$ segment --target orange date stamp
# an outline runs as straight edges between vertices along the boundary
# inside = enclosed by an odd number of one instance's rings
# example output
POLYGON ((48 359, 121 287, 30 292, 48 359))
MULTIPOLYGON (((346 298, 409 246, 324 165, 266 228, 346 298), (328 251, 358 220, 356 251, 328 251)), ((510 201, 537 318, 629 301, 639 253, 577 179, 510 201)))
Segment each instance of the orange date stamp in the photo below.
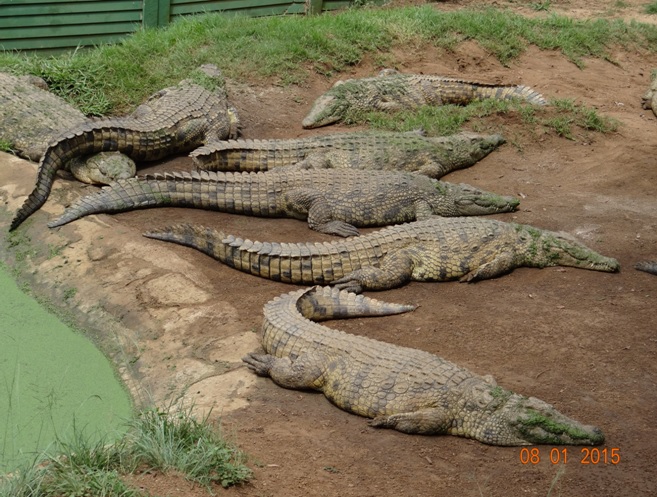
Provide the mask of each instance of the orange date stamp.
POLYGON ((585 447, 576 449, 564 447, 560 448, 555 447, 551 449, 547 453, 536 447, 524 447, 520 449, 519 458, 522 465, 536 465, 543 461, 548 461, 552 464, 569 464, 574 463, 584 465, 615 465, 619 464, 621 460, 620 449, 616 447, 610 448, 585 447))

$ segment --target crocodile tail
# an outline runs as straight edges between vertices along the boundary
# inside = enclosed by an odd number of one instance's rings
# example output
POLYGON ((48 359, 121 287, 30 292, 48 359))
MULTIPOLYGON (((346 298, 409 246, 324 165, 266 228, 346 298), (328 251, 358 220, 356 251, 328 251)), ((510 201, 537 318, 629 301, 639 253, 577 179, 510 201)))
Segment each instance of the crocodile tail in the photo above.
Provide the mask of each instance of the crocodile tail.
POLYGON ((279 272, 280 277, 276 277, 270 273, 270 264, 282 257, 271 256, 272 247, 280 248, 279 244, 254 242, 226 234, 213 228, 188 224, 179 224, 156 230, 152 230, 144 233, 144 237, 175 243, 196 249, 229 266, 251 274, 289 283, 299 283, 297 273, 290 271, 285 275, 283 271, 279 272))
POLYGON ((305 144, 304 140, 259 140, 246 139, 238 140, 218 141, 198 148, 190 154, 197 170, 214 171, 238 171, 251 172, 266 171, 275 167, 291 165, 303 160, 306 155, 305 144))
MULTIPOLYGON (((399 314, 415 310, 418 306, 392 303, 385 302, 354 293, 332 287, 316 286, 302 292, 297 301, 297 309, 305 318, 315 321, 350 318, 399 314)), ((290 295, 299 293, 294 291, 290 295)))
POLYGON ((189 173, 181 172, 148 175, 117 181, 103 188, 98 192, 80 199, 66 210, 59 218, 49 223, 48 227, 56 227, 94 213, 114 213, 144 208, 167 207, 187 207, 266 216, 270 214, 269 204, 254 202, 251 189, 257 184, 246 172, 244 177, 240 174, 201 171, 189 173))
POLYGON ((360 267, 360 259, 357 254, 350 255, 354 250, 349 241, 342 240, 322 243, 282 243, 253 241, 236 237, 211 228, 186 224, 181 224, 143 233, 145 237, 176 243, 194 248, 231 267, 247 273, 280 282, 310 285, 327 284, 360 267))
POLYGON ((67 134, 49 146, 44 155, 38 168, 36 186, 15 216, 10 226, 10 231, 15 229, 45 203, 51 191, 56 173, 70 160, 75 157, 87 155, 99 152, 119 150, 124 153, 133 150, 132 142, 120 144, 118 138, 119 133, 116 127, 112 127, 113 121, 107 121, 102 127, 96 122, 83 126, 67 134))
POLYGON ((57 170, 61 168, 62 162, 57 160, 57 156, 53 157, 47 151, 40 164, 37 175, 37 184, 15 215, 11 222, 9 230, 11 231, 16 229, 30 216, 44 205, 48 197, 52 187, 57 170))
POLYGON ((477 85, 476 89, 476 93, 480 99, 485 98, 491 98, 501 100, 508 100, 517 99, 522 100, 534 105, 541 106, 547 105, 547 102, 541 94, 529 87, 524 85, 512 86, 480 85, 477 85))
POLYGON ((178 224, 169 226, 159 229, 153 230, 143 233, 145 237, 174 243, 194 248, 226 264, 231 265, 226 257, 226 251, 223 247, 223 240, 227 238, 223 232, 210 228, 188 224, 178 224))

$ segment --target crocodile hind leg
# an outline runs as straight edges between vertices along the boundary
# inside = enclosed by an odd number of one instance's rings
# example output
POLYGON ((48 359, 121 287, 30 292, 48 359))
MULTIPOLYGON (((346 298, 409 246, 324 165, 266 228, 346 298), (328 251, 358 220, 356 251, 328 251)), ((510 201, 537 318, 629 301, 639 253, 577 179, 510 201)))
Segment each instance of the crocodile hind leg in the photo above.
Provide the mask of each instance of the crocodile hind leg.
POLYGON ((321 366, 322 362, 322 354, 304 354, 298 357, 294 360, 288 357, 278 358, 273 355, 250 353, 242 359, 248 368, 260 376, 269 376, 277 384, 283 387, 293 389, 320 389, 323 384, 324 368, 321 366))
POLYGON ((299 188, 289 191, 286 195, 286 210, 293 212, 300 217, 306 213, 309 227, 314 230, 327 234, 346 237, 359 235, 359 231, 355 226, 340 220, 334 219, 334 210, 321 193, 312 189, 299 188))
POLYGON ((385 255, 380 267, 367 266, 357 270, 353 271, 345 276, 330 283, 333 286, 339 289, 357 293, 367 290, 384 290, 399 287, 411 281, 413 275, 414 259, 412 254, 418 250, 416 247, 407 247, 385 255))
POLYGON ((385 416, 378 416, 369 422, 370 426, 378 428, 388 428, 409 434, 422 434, 426 435, 445 434, 451 425, 452 417, 447 415, 444 409, 438 408, 427 408, 416 411, 401 413, 385 416))
POLYGON ((482 264, 472 270, 460 278, 459 282, 474 282, 479 280, 495 278, 509 272, 519 265, 515 262, 515 255, 511 252, 505 252, 493 259, 482 264))

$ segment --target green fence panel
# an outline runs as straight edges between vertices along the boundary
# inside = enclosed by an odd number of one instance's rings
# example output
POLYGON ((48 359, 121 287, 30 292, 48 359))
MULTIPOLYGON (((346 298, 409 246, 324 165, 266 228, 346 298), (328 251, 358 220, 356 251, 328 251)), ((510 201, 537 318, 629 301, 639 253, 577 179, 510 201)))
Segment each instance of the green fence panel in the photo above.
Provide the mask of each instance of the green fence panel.
POLYGON ((290 14, 303 14, 306 10, 306 6, 305 1, 275 0, 253 0, 246 2, 243 0, 220 0, 216 1, 188 0, 171 0, 171 19, 182 15, 197 14, 207 12, 217 12, 238 13, 253 16, 260 16, 290 14))
POLYGON ((79 46, 113 42, 139 29, 142 23, 143 0, 0 0, 0 48, 7 50, 22 49, 37 50, 71 48, 79 46))
POLYGON ((117 41, 139 29, 164 26, 179 16, 212 12, 228 12, 256 16, 295 14, 310 14, 349 6, 350 0, 0 0, 0 50, 60 50, 117 41))

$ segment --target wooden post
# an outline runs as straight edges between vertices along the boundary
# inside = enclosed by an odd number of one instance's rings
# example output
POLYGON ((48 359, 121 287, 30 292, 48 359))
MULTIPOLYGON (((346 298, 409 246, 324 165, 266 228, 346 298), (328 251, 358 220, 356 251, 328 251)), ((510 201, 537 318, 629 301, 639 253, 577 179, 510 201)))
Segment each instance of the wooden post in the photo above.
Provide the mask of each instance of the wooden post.
POLYGON ((171 0, 143 0, 143 27, 147 28, 165 26, 169 24, 170 16, 170 6, 171 0))
POLYGON ((307 15, 311 15, 318 14, 322 12, 323 4, 323 0, 306 0, 306 4, 305 9, 307 15))

